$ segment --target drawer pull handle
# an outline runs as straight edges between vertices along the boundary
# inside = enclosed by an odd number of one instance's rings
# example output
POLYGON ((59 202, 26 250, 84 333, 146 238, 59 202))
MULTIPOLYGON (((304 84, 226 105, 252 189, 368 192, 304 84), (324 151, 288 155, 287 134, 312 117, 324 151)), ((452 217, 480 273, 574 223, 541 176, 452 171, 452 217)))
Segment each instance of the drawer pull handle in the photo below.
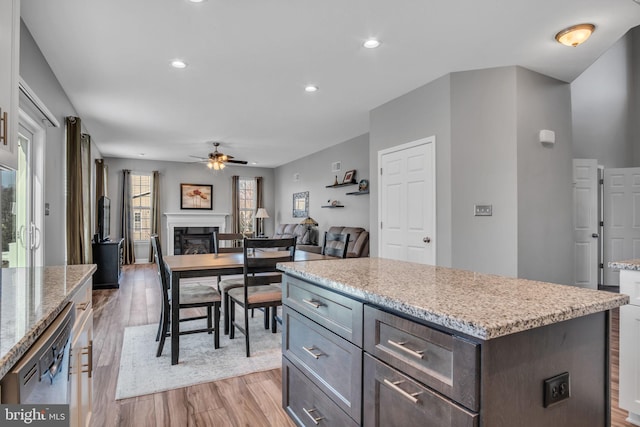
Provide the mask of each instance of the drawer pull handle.
POLYGON ((91 302, 85 302, 77 304, 77 309, 83 311, 87 309, 90 303, 91 302))
POLYGON ((318 411, 315 409, 311 409, 307 410, 307 409, 303 407, 303 410, 306 415, 312 420, 315 425, 318 425, 321 420, 325 418, 323 417, 316 417, 311 413, 318 411))
POLYGON ((417 404, 419 400, 414 396, 416 396, 422 393, 423 392, 409 393, 407 392, 402 389, 397 385, 405 382, 403 381, 398 381, 392 382, 385 378, 383 381, 388 386, 392 389, 400 394, 404 397, 412 402, 412 403, 417 404))
POLYGON ((319 350, 313 346, 312 346, 308 348, 304 346, 302 348, 309 354, 316 359, 319 359, 320 356, 324 354, 321 352, 317 354, 312 351, 317 350, 319 350))
POLYGON ((396 342, 392 340, 388 340, 388 343, 393 346, 417 358, 422 359, 423 359, 424 355, 424 351, 414 350, 411 349, 405 346, 406 342, 407 341, 397 342, 396 342))
POLYGON ((3 143, 3 145, 8 145, 8 114, 5 110, 4 114, 0 108, 0 122, 2 122, 2 131, 0 134, 0 139, 3 143))
POLYGON ((313 300, 303 299, 302 300, 303 302, 311 306, 312 306, 317 309, 323 305, 324 304, 322 304, 318 302, 313 300))

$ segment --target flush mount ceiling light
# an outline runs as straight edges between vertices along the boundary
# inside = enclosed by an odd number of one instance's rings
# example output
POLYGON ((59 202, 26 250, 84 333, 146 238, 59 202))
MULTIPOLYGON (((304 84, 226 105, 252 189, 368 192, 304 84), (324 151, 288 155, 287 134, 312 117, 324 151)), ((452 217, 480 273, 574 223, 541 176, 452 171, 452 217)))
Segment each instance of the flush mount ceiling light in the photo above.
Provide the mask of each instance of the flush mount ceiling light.
POLYGON ((377 40, 372 38, 367 40, 363 43, 363 47, 367 48, 368 49, 372 49, 376 48, 380 46, 381 42, 377 40))
POLYGON ((311 93, 318 91, 318 86, 314 85, 308 85, 305 87, 305 91, 311 93))
POLYGON ((563 30, 556 34, 555 39, 560 43, 564 45, 569 46, 575 47, 584 42, 588 39, 595 29, 595 25, 586 23, 588 24, 581 24, 573 26, 563 30))
POLYGON ((183 69, 187 67, 187 63, 182 60, 178 59, 175 59, 171 61, 172 68, 173 67, 179 69, 183 69))

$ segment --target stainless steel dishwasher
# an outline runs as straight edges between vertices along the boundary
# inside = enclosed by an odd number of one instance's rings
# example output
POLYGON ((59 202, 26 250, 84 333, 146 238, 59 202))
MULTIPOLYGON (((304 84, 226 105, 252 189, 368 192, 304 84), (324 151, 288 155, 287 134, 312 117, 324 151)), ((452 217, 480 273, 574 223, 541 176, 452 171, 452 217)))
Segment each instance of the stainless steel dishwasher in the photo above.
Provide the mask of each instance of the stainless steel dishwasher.
POLYGON ((25 354, 4 377, 0 383, 2 393, 1 400, 2 404, 70 404, 69 370, 70 348, 72 338, 72 329, 75 316, 74 303, 69 303, 25 354))

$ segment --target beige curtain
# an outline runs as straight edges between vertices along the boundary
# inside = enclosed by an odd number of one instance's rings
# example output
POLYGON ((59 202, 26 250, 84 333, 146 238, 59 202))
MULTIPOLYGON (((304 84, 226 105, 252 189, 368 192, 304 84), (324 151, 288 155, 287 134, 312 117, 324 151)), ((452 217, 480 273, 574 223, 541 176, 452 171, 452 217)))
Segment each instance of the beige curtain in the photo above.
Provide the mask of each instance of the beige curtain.
MULTIPOLYGON (((157 234, 160 242, 161 240, 161 236, 160 229, 161 231, 160 196, 160 190, 159 171, 153 171, 152 178, 151 203, 151 235, 157 234)), ((150 245, 149 262, 154 262, 154 258, 153 249, 150 245)))
POLYGON ((90 241, 91 237, 90 222, 90 210, 84 206, 89 199, 88 192, 90 172, 89 166, 90 160, 90 137, 81 133, 81 121, 79 117, 66 117, 66 138, 67 154, 66 158, 67 204, 66 232, 67 248, 67 264, 83 264, 89 262, 91 255, 90 241))
POLYGON ((133 217, 131 201, 131 170, 123 170, 122 191, 121 222, 120 220, 122 236, 124 240, 123 245, 123 264, 133 264, 135 261, 133 231, 133 217))
MULTIPOLYGON (((256 185, 256 213, 258 208, 264 208, 263 199, 263 177, 255 177, 256 185)), ((258 228, 258 224, 256 219, 256 226, 255 235, 259 235, 260 233, 264 234, 265 230, 264 229, 264 218, 262 221, 262 228, 260 231, 258 228)))
POLYGON ((239 203, 239 176, 234 175, 232 178, 232 228, 231 233, 241 233, 240 226, 239 203))

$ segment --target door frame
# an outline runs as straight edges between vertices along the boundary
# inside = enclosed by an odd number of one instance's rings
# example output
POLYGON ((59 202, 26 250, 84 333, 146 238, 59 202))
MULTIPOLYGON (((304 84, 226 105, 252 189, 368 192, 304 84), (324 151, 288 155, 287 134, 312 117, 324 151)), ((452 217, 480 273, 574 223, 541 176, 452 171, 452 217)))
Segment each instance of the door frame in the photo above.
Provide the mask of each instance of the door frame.
POLYGON ((383 242, 381 228, 382 230, 382 192, 383 188, 382 183, 382 174, 380 173, 382 166, 382 157, 388 154, 413 148, 421 145, 432 144, 433 149, 432 164, 427 166, 430 166, 432 177, 431 175, 433 185, 431 189, 433 196, 433 209, 432 222, 431 226, 433 231, 431 236, 433 248, 433 264, 437 266, 437 207, 436 156, 437 152, 436 147, 436 137, 434 135, 423 138, 384 149, 378 151, 377 156, 378 189, 377 200, 378 200, 377 213, 379 237, 377 243, 378 251, 378 255, 381 256, 383 242))

